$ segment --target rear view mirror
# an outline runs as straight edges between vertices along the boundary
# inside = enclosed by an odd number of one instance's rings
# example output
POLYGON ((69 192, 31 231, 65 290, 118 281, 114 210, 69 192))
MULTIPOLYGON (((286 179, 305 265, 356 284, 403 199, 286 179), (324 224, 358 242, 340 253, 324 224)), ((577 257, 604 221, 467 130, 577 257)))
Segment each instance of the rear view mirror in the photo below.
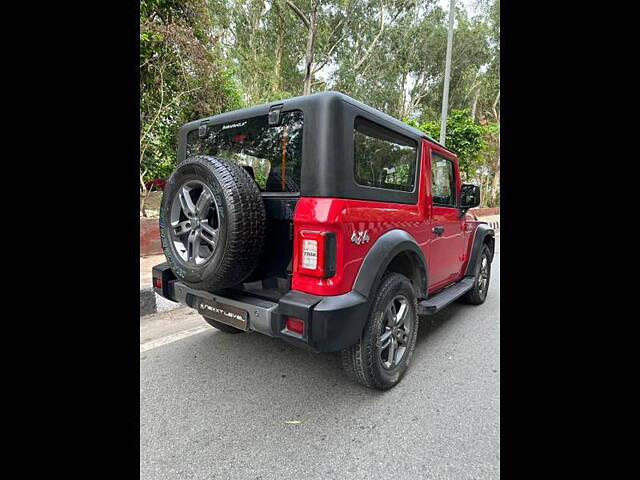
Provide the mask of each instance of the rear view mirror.
POLYGON ((463 184, 461 187, 461 200, 460 207, 463 209, 468 209, 476 207, 480 205, 480 189, 478 186, 469 184, 463 184))

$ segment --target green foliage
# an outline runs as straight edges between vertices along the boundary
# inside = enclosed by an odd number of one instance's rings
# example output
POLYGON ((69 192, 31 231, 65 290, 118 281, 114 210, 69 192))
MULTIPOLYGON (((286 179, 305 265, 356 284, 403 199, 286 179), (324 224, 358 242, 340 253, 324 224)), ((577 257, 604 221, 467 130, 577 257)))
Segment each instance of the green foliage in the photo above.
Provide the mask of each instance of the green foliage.
MULTIPOLYGON (((185 122, 238 108, 302 94, 305 56, 309 31, 287 0, 140 0, 140 87, 141 97, 140 180, 169 175, 174 166, 178 129, 185 122)), ((311 91, 338 90, 398 118, 403 118, 438 139, 449 12, 442 8, 440 0, 290 0, 308 18, 314 4, 318 3, 311 91)), ((476 0, 475 16, 470 16, 460 1, 456 8, 446 145, 458 153, 465 180, 477 182, 483 188, 483 202, 499 202, 500 32, 500 0, 476 0)))
POLYGON ((140 126, 140 168, 141 182, 150 178, 168 176, 175 165, 176 137, 180 126, 187 121, 241 107, 241 95, 237 88, 227 61, 221 55, 215 39, 208 34, 212 19, 207 8, 207 2, 202 0, 174 1, 157 0, 141 2, 140 35, 140 126))
MULTIPOLYGON (((447 148, 455 152, 458 157, 462 176, 466 180, 474 177, 483 159, 482 154, 487 145, 486 140, 488 128, 475 123, 470 117, 468 108, 461 110, 452 110, 447 119, 447 125, 445 139, 445 144, 447 148)), ((441 125, 441 121, 429 121, 421 123, 407 118, 406 122, 435 139, 439 139, 441 125)))

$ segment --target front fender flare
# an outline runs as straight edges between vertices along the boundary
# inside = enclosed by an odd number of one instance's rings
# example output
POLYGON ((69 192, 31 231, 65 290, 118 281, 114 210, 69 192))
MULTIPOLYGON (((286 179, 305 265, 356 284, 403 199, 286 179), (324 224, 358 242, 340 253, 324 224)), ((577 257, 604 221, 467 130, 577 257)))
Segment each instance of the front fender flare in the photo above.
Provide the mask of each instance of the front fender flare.
MULTIPOLYGON (((476 229, 469 259, 465 272, 465 276, 471 276, 475 275, 476 263, 480 255, 480 252, 487 236, 490 236, 492 239, 495 238, 495 231, 486 224, 479 224, 476 229)), ((492 252, 492 256, 491 261, 493 258, 493 249, 492 252)))

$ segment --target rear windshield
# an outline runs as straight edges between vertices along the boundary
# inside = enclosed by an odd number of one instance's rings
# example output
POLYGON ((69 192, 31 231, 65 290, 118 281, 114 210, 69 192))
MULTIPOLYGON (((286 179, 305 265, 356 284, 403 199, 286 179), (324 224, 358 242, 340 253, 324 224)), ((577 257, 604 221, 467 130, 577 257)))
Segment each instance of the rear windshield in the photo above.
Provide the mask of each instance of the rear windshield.
POLYGON ((188 132, 186 153, 187 157, 195 155, 210 155, 234 162, 244 167, 256 181, 261 191, 272 192, 299 192, 302 151, 303 117, 301 110, 281 113, 281 120, 279 126, 269 126, 267 115, 247 119, 228 123, 209 126, 205 138, 200 138, 198 129, 188 132))

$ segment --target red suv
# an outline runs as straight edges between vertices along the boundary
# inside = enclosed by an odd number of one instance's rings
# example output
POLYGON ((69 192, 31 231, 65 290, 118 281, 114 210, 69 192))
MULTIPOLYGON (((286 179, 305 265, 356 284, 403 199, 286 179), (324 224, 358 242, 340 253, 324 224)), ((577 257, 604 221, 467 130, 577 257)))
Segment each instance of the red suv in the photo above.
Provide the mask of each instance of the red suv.
POLYGON ((396 385, 408 367, 415 346, 419 316, 433 314, 458 298, 475 305, 485 302, 494 252, 494 231, 485 223, 476 221, 466 210, 479 205, 479 187, 461 184, 456 155, 420 131, 341 93, 325 92, 247 108, 188 123, 180 129, 177 165, 164 190, 160 213, 161 239, 167 262, 153 267, 154 289, 159 295, 197 309, 211 325, 227 333, 254 331, 321 352, 341 351, 344 370, 355 380, 371 388, 386 389, 396 385))

